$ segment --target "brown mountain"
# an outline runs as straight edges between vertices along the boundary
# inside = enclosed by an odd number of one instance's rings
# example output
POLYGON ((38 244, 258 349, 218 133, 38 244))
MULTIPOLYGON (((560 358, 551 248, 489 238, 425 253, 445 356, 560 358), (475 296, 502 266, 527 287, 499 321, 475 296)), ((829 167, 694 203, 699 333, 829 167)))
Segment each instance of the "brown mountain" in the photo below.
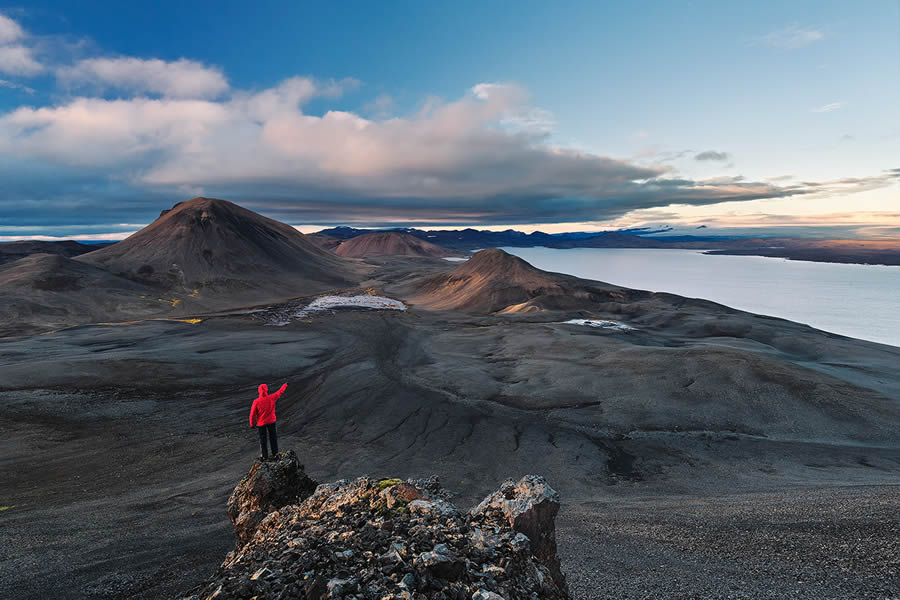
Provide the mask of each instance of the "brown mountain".
POLYGON ((226 201, 201 197, 177 204, 145 228, 113 246, 81 256, 77 259, 133 280, 177 293, 189 294, 217 306, 247 302, 263 302, 353 285, 360 280, 352 265, 314 244, 292 227, 226 201))
POLYGON ((531 312, 545 310, 572 310, 625 296, 628 291, 606 284, 584 280, 575 277, 539 270, 523 260, 498 249, 486 249, 475 254, 467 261, 450 272, 426 277, 414 284, 408 299, 417 305, 436 310, 457 310, 476 313, 510 312, 531 312))
POLYGON ((342 240, 333 236, 321 233, 313 233, 309 234, 305 234, 305 238, 319 247, 328 250, 333 251, 341 244, 342 240))
POLYGON ((426 241, 409 234, 397 232, 378 232, 361 235, 344 241, 334 250, 338 255, 347 257, 360 258, 372 256, 390 256, 446 257, 458 255, 457 253, 426 241))

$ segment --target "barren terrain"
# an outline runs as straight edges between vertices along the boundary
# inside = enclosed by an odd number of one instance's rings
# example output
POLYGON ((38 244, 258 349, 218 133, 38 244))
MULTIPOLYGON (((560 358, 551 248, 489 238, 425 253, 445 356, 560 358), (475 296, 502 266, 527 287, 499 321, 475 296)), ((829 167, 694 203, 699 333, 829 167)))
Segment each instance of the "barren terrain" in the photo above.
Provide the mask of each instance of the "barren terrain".
MULTIPOLYGON (((0 342, 3 506, 0 544, 9 549, 0 569, 0 595, 23 597, 170 597, 211 573, 233 541, 222 503, 258 450, 245 416, 257 382, 291 383, 278 408, 281 446, 298 450, 311 475, 321 481, 367 474, 405 477, 437 474, 465 506, 507 478, 533 472, 544 474, 564 497, 559 529, 561 554, 576 597, 664 598, 733 596, 759 598, 782 596, 786 585, 809 579, 801 597, 842 598, 855 591, 877 597, 898 584, 896 553, 900 448, 892 434, 900 421, 898 349, 838 337, 779 321, 797 347, 819 355, 793 353, 783 340, 770 346, 746 338, 700 337, 693 328, 655 316, 660 325, 629 319, 643 330, 634 334, 559 323, 422 311, 413 305, 409 312, 338 311, 278 327, 266 326, 251 314, 206 319, 199 323, 152 321, 116 326, 90 326, 0 342), (731 545, 736 529, 753 535, 731 545)), ((379 276, 407 282, 402 262, 381 265, 379 276)))
POLYGON ((168 598, 186 590, 210 575, 234 542, 223 502, 259 451, 246 417, 258 383, 290 384, 277 409, 281 447, 296 449, 311 476, 323 482, 362 475, 404 477, 438 475, 464 508, 509 478, 541 473, 561 493, 564 505, 559 517, 559 552, 576 598, 890 598, 900 586, 897 545, 900 508, 900 348, 855 340, 707 302, 545 273, 499 251, 487 251, 462 265, 431 258, 380 257, 350 264, 353 273, 369 278, 344 294, 377 294, 405 303, 407 311, 337 308, 332 311, 303 311, 320 295, 180 319, 90 323, 34 336, 24 324, 17 337, 0 338, 0 547, 0 598, 168 598), (583 320, 610 321, 614 327, 583 326, 583 320))

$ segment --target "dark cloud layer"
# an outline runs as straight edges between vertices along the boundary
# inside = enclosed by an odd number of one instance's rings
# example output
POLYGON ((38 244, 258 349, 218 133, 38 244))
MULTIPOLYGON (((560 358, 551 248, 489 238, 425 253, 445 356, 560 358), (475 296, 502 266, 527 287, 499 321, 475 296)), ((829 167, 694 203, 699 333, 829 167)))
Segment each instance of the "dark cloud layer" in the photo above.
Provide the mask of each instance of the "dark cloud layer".
POLYGON ((721 152, 710 150, 709 151, 699 152, 694 158, 698 161, 714 161, 723 162, 730 159, 730 154, 726 152, 721 152))

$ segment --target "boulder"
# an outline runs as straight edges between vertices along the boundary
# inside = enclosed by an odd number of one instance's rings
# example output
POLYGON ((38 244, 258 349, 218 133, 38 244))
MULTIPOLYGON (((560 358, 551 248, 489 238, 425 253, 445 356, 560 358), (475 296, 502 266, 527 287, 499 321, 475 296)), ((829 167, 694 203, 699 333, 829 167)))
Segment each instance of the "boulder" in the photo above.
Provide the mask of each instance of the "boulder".
POLYGON ((384 486, 384 489, 379 493, 385 501, 388 508, 393 508, 396 506, 401 506, 420 498, 421 494, 417 488, 413 485, 402 481, 395 483, 398 480, 383 480, 379 482, 379 487, 384 486))
POLYGON ((510 479, 504 482, 499 489, 488 496, 479 504, 470 511, 470 516, 481 522, 506 523, 515 531, 523 534, 528 537, 534 557, 549 569, 556 579, 563 580, 557 553, 555 530, 555 518, 559 510, 559 494, 540 476, 528 475, 516 482, 510 479))
POLYGON ((458 558, 448 547, 446 544, 436 544, 432 551, 419 554, 414 561, 414 565, 421 570, 427 570, 436 578, 448 580, 455 580, 462 576, 465 570, 465 563, 458 558))
POLYGON ((263 519, 270 513, 278 510, 287 505, 299 503, 311 495, 316 488, 317 483, 308 477, 293 450, 288 450, 265 462, 256 461, 248 473, 234 489, 227 503, 227 512, 235 531, 237 548, 241 547, 253 537, 263 519))

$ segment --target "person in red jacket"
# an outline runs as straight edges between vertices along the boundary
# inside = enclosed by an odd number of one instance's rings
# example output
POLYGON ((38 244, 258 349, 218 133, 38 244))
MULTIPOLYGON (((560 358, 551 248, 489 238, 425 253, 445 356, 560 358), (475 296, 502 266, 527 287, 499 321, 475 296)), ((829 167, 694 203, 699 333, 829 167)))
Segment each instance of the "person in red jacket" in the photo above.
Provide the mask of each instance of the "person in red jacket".
POLYGON ((272 450, 273 457, 278 455, 275 406, 276 401, 286 391, 287 383, 284 383, 279 390, 271 394, 268 393, 268 388, 265 383, 258 386, 259 396, 253 401, 250 413, 250 427, 257 427, 262 454, 261 459, 268 460, 267 437, 272 450))

